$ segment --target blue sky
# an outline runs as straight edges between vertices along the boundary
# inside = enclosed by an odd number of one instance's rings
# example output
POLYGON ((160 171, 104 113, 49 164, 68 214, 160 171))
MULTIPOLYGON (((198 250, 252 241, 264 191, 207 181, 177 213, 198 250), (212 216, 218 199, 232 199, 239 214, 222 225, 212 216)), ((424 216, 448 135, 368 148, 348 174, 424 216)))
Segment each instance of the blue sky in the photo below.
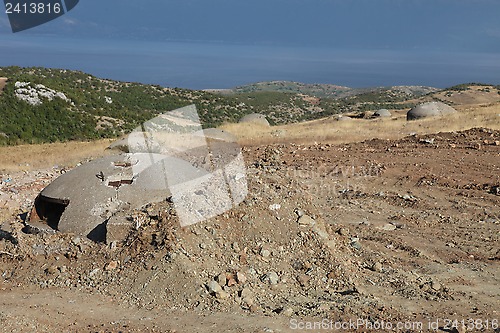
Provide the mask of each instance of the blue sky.
POLYGON ((182 86, 194 88, 227 87, 254 81, 287 79, 359 86, 403 84, 444 85, 475 81, 500 84, 500 1, 496 0, 255 0, 251 1, 231 0, 105 0, 82 0, 71 12, 49 23, 14 35, 10 30, 6 14, 0 15, 0 43, 5 47, 0 57, 0 66, 8 65, 61 67, 84 70, 96 75, 126 80, 182 86))

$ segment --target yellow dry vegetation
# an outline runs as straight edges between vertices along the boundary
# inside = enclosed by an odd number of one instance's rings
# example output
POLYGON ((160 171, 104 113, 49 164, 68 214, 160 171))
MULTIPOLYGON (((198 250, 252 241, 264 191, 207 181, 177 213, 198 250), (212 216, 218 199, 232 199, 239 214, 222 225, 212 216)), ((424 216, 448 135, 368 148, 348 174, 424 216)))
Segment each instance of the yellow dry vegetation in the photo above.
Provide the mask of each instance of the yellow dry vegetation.
POLYGON ((469 86, 468 90, 463 90, 459 91, 449 90, 443 91, 433 94, 433 97, 445 102, 449 104, 468 105, 478 104, 486 104, 500 102, 500 98, 499 89, 494 86, 469 86))
POLYGON ((430 118, 412 121, 406 121, 406 110, 390 110, 394 117, 383 119, 352 119, 340 121, 333 117, 301 123, 269 127, 246 123, 232 124, 224 124, 220 128, 235 135, 243 145, 252 145, 276 142, 296 142, 300 143, 313 142, 344 143, 361 141, 375 138, 386 139, 398 139, 414 133, 421 134, 429 134, 443 132, 459 131, 477 127, 485 127, 500 130, 500 103, 484 105, 467 105, 454 107, 459 111, 455 114, 437 118, 430 118))
MULTIPOLYGON (((293 124, 269 127, 250 123, 224 124, 220 128, 234 134, 242 145, 255 145, 284 142, 311 143, 340 143, 357 142, 374 138, 387 139, 398 139, 414 133, 421 134, 431 134, 441 132, 459 131, 477 127, 483 127, 500 130, 500 103, 484 105, 466 105, 455 107, 460 112, 445 117, 406 121, 406 110, 391 110, 393 117, 385 119, 352 119, 338 122, 334 117, 293 124)), ((93 142, 74 142, 0 147, 0 173, 4 173, 45 168, 57 165, 62 166, 73 166, 81 161, 115 153, 106 149, 113 140, 106 139, 93 142)))
POLYGON ((109 146, 111 139, 90 142, 76 142, 56 143, 32 145, 25 145, 0 147, 0 173, 14 172, 28 170, 33 170, 51 167, 56 165, 63 166, 73 166, 86 159, 91 159, 111 153, 105 149, 109 146))

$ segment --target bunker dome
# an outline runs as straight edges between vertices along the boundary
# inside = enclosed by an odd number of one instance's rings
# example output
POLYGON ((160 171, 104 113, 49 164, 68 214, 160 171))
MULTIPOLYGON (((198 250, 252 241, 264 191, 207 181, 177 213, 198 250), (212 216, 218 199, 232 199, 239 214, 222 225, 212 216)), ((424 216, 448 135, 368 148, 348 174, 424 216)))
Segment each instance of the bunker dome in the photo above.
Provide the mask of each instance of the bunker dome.
POLYGON ((29 218, 29 224, 34 227, 41 227, 45 224, 54 230, 81 235, 96 241, 104 241, 106 234, 105 222, 116 212, 139 208, 148 203, 164 201, 171 196, 170 186, 204 176, 207 172, 193 167, 190 163, 179 159, 158 154, 137 153, 109 156, 86 163, 60 176, 41 191, 37 197, 29 218), (169 179, 157 175, 170 174, 169 179))
POLYGON ((391 112, 386 109, 380 109, 376 111, 373 115, 375 117, 391 117, 391 112))
POLYGON ((163 114, 144 123, 125 138, 111 146, 122 154, 104 157, 84 164, 60 176, 39 193, 26 224, 35 229, 55 230, 82 235, 96 241, 110 241, 109 230, 112 226, 126 225, 127 215, 147 204, 169 199, 173 204, 181 226, 185 226, 199 222, 222 213, 243 201, 248 191, 243 155, 233 136, 226 132, 214 129, 202 130, 194 105, 163 114))
POLYGON ((456 113, 456 110, 450 106, 441 102, 429 102, 418 105, 407 112, 407 120, 413 120, 431 117, 441 116, 456 113))
POLYGON ((239 123, 252 123, 259 124, 265 126, 270 126, 269 122, 268 121, 264 115, 257 113, 251 113, 253 114, 249 114, 240 119, 239 123))

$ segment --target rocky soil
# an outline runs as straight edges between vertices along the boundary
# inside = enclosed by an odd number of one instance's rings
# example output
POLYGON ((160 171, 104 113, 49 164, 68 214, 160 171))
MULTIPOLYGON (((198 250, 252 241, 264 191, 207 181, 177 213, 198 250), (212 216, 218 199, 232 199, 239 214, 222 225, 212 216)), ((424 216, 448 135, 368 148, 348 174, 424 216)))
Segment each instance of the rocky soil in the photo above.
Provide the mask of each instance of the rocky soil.
POLYGON ((168 202, 146 206, 129 216, 136 225, 124 243, 96 243, 75 235, 55 233, 35 233, 25 228, 23 221, 37 193, 63 171, 63 167, 1 175, 0 196, 0 307, 1 331, 36 332, 269 332, 326 331, 319 327, 308 329, 306 324, 326 320, 336 323, 362 320, 364 326, 346 327, 342 331, 385 331, 368 328, 377 323, 406 323, 406 327, 393 331, 410 332, 431 331, 429 324, 439 320, 437 328, 445 332, 499 331, 500 282, 500 132, 482 128, 461 132, 409 137, 399 140, 374 140, 340 145, 328 143, 249 146, 243 148, 248 169, 249 194, 243 203, 220 216, 185 228, 180 227, 172 205, 168 202))

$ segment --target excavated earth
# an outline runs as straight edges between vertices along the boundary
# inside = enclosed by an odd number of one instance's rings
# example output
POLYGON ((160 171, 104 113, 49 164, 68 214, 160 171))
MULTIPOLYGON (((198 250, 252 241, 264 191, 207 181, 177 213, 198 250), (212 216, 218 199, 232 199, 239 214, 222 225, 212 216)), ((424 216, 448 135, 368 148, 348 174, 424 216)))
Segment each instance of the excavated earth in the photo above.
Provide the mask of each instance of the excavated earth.
POLYGON ((224 214, 201 223, 181 228, 170 202, 147 205, 127 217, 136 224, 124 243, 97 243, 71 234, 34 232, 24 227, 23 220, 38 192, 65 169, 60 168, 1 175, 0 199, 3 215, 0 234, 0 332, 292 332, 302 331, 419 332, 500 332, 500 132, 481 128, 462 132, 408 137, 398 140, 374 140, 340 145, 331 143, 303 144, 294 143, 243 147, 248 174, 249 194, 243 203, 224 214), (359 326, 338 326, 350 322, 359 326))

